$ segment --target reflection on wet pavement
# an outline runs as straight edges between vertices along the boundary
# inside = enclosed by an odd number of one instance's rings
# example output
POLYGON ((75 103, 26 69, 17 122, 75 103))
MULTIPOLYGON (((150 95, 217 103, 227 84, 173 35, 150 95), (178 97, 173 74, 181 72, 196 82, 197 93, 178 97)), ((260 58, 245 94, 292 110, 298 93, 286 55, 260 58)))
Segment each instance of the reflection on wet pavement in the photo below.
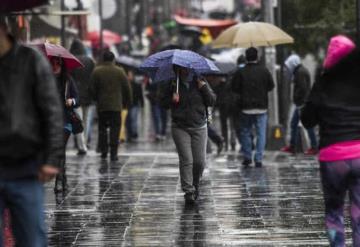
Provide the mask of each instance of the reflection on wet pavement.
POLYGON ((52 184, 47 184, 47 209, 46 213, 49 230, 49 246, 55 246, 166 246, 324 246, 328 246, 323 224, 323 209, 317 162, 314 158, 289 156, 274 152, 267 152, 264 168, 240 168, 240 161, 237 153, 229 153, 219 156, 209 156, 209 163, 203 177, 200 202, 194 206, 185 206, 179 182, 177 159, 173 146, 165 144, 149 144, 143 153, 144 146, 140 144, 134 146, 126 145, 121 147, 119 162, 102 162, 96 153, 92 153, 85 157, 79 157, 70 151, 68 161, 68 178, 70 190, 67 195, 54 196, 52 184))

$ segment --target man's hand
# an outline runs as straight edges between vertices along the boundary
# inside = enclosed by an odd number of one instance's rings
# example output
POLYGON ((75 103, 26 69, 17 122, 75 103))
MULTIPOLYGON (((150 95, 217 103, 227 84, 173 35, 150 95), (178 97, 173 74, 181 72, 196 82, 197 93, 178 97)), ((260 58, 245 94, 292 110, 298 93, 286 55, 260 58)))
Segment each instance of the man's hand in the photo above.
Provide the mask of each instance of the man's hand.
POLYGON ((52 180, 59 172, 59 169, 53 166, 49 165, 43 165, 40 169, 39 174, 38 172, 39 180, 42 182, 48 182, 52 180))
POLYGON ((205 85, 207 83, 203 80, 199 79, 197 80, 198 86, 199 89, 205 85))
POLYGON ((73 99, 67 99, 65 103, 67 107, 71 107, 72 106, 74 102, 73 99))
POLYGON ((172 99, 173 103, 177 103, 175 104, 179 103, 179 100, 180 98, 178 93, 173 93, 173 95, 172 99))

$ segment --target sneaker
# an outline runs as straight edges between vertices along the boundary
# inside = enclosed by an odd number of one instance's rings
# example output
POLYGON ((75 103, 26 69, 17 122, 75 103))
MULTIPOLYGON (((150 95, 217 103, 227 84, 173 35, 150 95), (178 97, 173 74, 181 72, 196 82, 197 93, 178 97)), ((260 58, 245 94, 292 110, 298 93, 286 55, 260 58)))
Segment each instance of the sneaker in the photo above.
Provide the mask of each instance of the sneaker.
POLYGON ((260 161, 261 162, 257 161, 259 162, 255 162, 255 167, 260 168, 262 167, 262 162, 260 161))
POLYGON ((253 162, 249 159, 244 159, 242 163, 243 166, 246 167, 251 166, 249 165, 253 162))
POLYGON ((185 203, 188 204, 194 204, 195 202, 195 197, 194 193, 187 193, 184 195, 185 201, 185 203))
POLYGON ((295 152, 294 148, 291 146, 286 146, 282 148, 281 147, 280 151, 289 153, 294 154, 295 152))
POLYGON ((107 153, 102 153, 101 155, 101 159, 105 160, 107 157, 107 153))
POLYGON ((112 155, 110 159, 112 160, 110 161, 118 161, 118 156, 116 155, 112 155))
POLYGON ((318 152, 318 150, 314 148, 311 148, 309 149, 305 152, 303 153, 306 155, 316 155, 318 152))

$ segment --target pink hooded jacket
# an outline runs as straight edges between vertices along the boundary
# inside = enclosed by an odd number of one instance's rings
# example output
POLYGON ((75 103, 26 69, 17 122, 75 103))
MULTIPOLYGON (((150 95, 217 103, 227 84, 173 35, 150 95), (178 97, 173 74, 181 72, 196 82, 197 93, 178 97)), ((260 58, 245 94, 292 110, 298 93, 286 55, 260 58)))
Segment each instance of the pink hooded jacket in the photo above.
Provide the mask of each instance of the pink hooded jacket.
MULTIPOLYGON (((319 155, 319 160, 325 162, 331 162, 340 160, 344 160, 360 158, 360 140, 356 140, 352 141, 349 141, 337 143, 321 149, 319 155)), ((354 43, 350 39, 342 35, 338 35, 331 38, 328 48, 327 54, 323 65, 325 69, 329 69, 338 63, 342 59, 351 53, 356 47, 354 43)))

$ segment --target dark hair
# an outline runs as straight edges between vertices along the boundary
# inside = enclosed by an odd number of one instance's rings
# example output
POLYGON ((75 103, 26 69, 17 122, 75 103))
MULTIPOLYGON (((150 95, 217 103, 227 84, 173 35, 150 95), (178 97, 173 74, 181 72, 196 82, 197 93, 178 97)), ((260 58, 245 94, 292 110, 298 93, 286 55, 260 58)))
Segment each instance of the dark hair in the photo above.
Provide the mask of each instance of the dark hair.
POLYGON ((258 52, 256 48, 252 47, 249 48, 245 51, 246 59, 248 62, 252 62, 257 60, 258 58, 258 52))
POLYGON ((103 61, 106 62, 113 62, 115 58, 115 55, 110 51, 104 51, 103 56, 103 61))

